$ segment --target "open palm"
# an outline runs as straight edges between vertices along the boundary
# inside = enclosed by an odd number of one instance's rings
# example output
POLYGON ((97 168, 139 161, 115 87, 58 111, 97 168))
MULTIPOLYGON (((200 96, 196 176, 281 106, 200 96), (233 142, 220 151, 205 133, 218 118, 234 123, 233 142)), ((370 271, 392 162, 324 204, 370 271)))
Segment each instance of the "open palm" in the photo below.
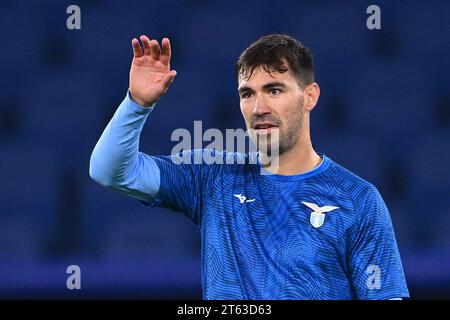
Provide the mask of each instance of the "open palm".
POLYGON ((132 99, 137 103, 143 106, 148 106, 157 101, 167 90, 176 75, 176 70, 170 70, 171 48, 170 41, 167 37, 162 40, 162 46, 155 40, 151 40, 145 35, 140 37, 144 48, 142 48, 139 42, 135 37, 132 41, 133 53, 134 55, 130 72, 130 82, 129 86, 132 99))

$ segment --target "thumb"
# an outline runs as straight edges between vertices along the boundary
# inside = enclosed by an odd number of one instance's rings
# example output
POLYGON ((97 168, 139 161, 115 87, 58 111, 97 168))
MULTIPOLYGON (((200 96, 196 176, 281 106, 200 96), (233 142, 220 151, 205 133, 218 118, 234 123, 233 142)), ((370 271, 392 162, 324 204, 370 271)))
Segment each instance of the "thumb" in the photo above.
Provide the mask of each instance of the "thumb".
POLYGON ((162 80, 162 84, 165 89, 167 89, 169 85, 173 82, 174 79, 177 74, 178 73, 174 70, 172 70, 166 74, 162 80))

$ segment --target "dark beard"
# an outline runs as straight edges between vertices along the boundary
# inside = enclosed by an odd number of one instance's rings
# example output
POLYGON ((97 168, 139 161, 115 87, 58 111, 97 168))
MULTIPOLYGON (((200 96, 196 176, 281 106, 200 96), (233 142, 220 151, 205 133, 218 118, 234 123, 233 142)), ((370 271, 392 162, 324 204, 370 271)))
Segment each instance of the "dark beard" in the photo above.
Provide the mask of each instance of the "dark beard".
POLYGON ((299 132, 303 125, 304 113, 304 107, 303 103, 304 99, 302 96, 298 109, 293 113, 292 117, 288 119, 288 125, 289 131, 285 133, 280 132, 280 136, 279 155, 281 155, 286 152, 290 150, 297 144, 298 140, 299 132))
MULTIPOLYGON (((296 111, 290 121, 288 121, 289 132, 283 132, 283 126, 279 126, 279 141, 275 142, 274 146, 278 146, 278 154, 279 156, 285 153, 290 150, 296 145, 298 140, 299 132, 303 124, 304 111, 303 113, 303 108, 297 112, 296 111)), ((257 141, 258 150, 262 149, 260 144, 262 143, 266 144, 267 156, 271 157, 272 151, 271 149, 272 145, 272 134, 267 134, 267 141, 261 141, 260 137, 256 135, 257 141)))

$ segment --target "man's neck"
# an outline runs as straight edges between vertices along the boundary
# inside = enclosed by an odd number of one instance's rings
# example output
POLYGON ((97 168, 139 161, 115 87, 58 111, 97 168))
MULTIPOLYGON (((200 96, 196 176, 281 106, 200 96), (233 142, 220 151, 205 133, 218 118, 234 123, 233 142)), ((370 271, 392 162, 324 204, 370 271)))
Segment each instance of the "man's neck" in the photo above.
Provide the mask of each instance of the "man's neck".
POLYGON ((279 156, 279 160, 277 164, 268 166, 264 166, 266 170, 274 174, 283 175, 296 175, 304 173, 309 171, 315 168, 322 162, 322 158, 315 152, 311 144, 309 143, 305 145, 298 145, 298 147, 294 148, 285 152, 279 156))

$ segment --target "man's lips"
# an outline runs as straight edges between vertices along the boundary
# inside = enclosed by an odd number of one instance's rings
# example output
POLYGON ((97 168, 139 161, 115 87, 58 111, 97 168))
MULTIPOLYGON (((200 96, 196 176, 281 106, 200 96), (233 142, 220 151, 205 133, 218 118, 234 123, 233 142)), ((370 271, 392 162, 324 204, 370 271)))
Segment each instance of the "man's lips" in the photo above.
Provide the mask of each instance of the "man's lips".
POLYGON ((256 122, 253 127, 254 130, 259 134, 266 134, 271 132, 274 130, 278 129, 278 127, 275 123, 269 122, 256 122))

